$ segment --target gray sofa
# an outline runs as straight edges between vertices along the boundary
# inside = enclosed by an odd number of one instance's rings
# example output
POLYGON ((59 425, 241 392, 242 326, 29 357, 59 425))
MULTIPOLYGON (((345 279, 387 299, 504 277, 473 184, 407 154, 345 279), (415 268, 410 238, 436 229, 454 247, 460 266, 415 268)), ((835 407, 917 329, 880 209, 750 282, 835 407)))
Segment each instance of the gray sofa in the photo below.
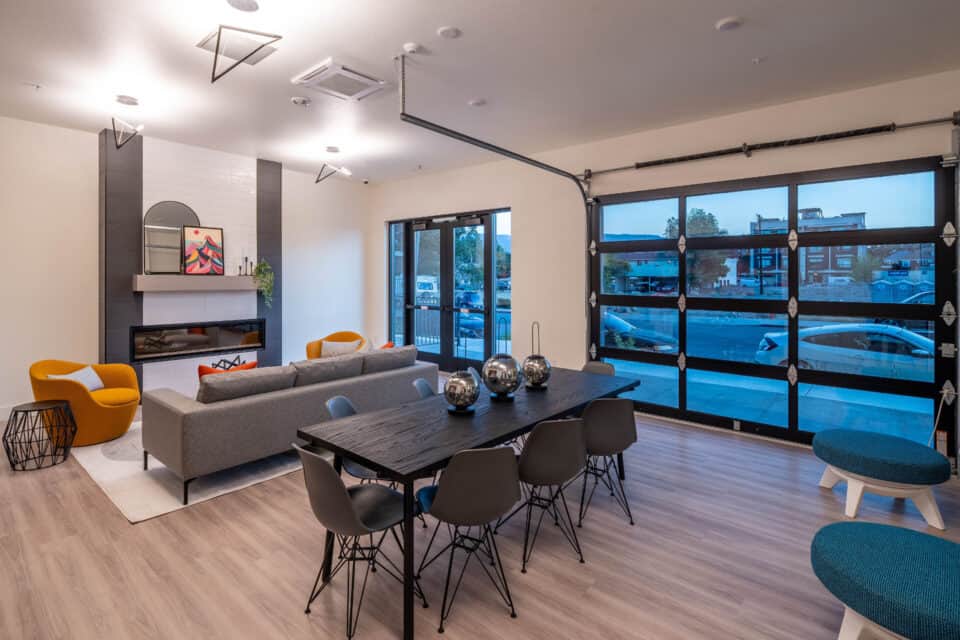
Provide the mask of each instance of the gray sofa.
POLYGON ((162 462, 183 481, 183 503, 188 503, 188 482, 198 477, 289 450, 298 429, 330 419, 325 403, 332 396, 345 395, 362 413, 399 405, 419 398, 413 384, 414 379, 425 378, 436 390, 438 371, 436 364, 416 361, 415 346, 297 362, 290 365, 206 376, 202 379, 196 400, 169 389, 145 391, 142 398, 142 437, 145 470, 149 454, 162 462))

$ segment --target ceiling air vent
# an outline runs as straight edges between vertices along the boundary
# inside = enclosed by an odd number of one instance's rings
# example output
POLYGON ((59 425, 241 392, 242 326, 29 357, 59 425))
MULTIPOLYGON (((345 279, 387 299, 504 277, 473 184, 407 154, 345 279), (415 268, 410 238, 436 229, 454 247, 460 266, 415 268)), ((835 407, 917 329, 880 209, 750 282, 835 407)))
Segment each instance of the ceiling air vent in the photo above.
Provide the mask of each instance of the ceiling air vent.
POLYGON ((387 84, 383 81, 335 62, 332 58, 328 58, 305 72, 291 79, 293 84, 320 92, 344 100, 359 101, 382 89, 387 84))

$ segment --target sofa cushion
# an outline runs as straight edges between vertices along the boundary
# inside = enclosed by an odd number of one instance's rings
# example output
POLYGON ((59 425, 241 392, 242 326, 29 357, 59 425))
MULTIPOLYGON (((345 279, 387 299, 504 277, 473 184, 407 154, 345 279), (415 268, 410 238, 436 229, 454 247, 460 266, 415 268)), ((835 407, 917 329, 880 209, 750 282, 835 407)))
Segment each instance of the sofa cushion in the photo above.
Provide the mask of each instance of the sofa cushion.
POLYGON ((80 384, 87 388, 88 391, 93 392, 104 388, 103 382, 92 366, 85 366, 75 371, 65 374, 48 374, 46 378, 55 380, 60 379, 71 380, 80 384))
POLYGON ((200 384, 196 400, 202 403, 210 403, 285 389, 293 387, 297 376, 297 370, 292 366, 275 366, 244 371, 230 372, 213 376, 206 376, 200 380, 200 384))
POLYGON ((97 390, 90 393, 90 395, 98 404, 106 406, 120 406, 128 404, 138 404, 140 398, 137 389, 122 387, 106 388, 97 390))
POLYGON ((379 350, 366 353, 363 356, 363 374, 374 373, 396 369, 413 365, 416 360, 418 351, 416 346, 410 345, 402 347, 384 350, 379 350))
POLYGON ((298 371, 295 386, 298 387, 362 375, 363 355, 354 353, 346 355, 309 360, 298 361, 290 364, 298 371))

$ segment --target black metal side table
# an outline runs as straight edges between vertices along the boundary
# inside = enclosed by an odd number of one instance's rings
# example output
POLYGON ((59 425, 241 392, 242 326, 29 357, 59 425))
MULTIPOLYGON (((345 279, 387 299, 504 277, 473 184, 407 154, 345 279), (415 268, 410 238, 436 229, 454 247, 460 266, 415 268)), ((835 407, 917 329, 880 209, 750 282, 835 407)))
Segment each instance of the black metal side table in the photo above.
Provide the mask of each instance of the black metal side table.
POLYGON ((16 471, 35 469, 53 466, 67 460, 77 429, 76 423, 68 401, 51 400, 23 404, 13 407, 2 437, 3 446, 12 469, 16 471))

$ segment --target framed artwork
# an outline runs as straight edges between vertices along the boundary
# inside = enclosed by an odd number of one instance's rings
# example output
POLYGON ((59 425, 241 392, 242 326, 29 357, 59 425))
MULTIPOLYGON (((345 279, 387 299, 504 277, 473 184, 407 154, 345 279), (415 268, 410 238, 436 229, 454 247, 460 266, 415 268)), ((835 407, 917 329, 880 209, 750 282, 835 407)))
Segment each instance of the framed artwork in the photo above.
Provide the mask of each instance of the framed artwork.
POLYGON ((223 228, 192 226, 184 225, 183 230, 183 273, 189 275, 225 275, 224 265, 223 228))

